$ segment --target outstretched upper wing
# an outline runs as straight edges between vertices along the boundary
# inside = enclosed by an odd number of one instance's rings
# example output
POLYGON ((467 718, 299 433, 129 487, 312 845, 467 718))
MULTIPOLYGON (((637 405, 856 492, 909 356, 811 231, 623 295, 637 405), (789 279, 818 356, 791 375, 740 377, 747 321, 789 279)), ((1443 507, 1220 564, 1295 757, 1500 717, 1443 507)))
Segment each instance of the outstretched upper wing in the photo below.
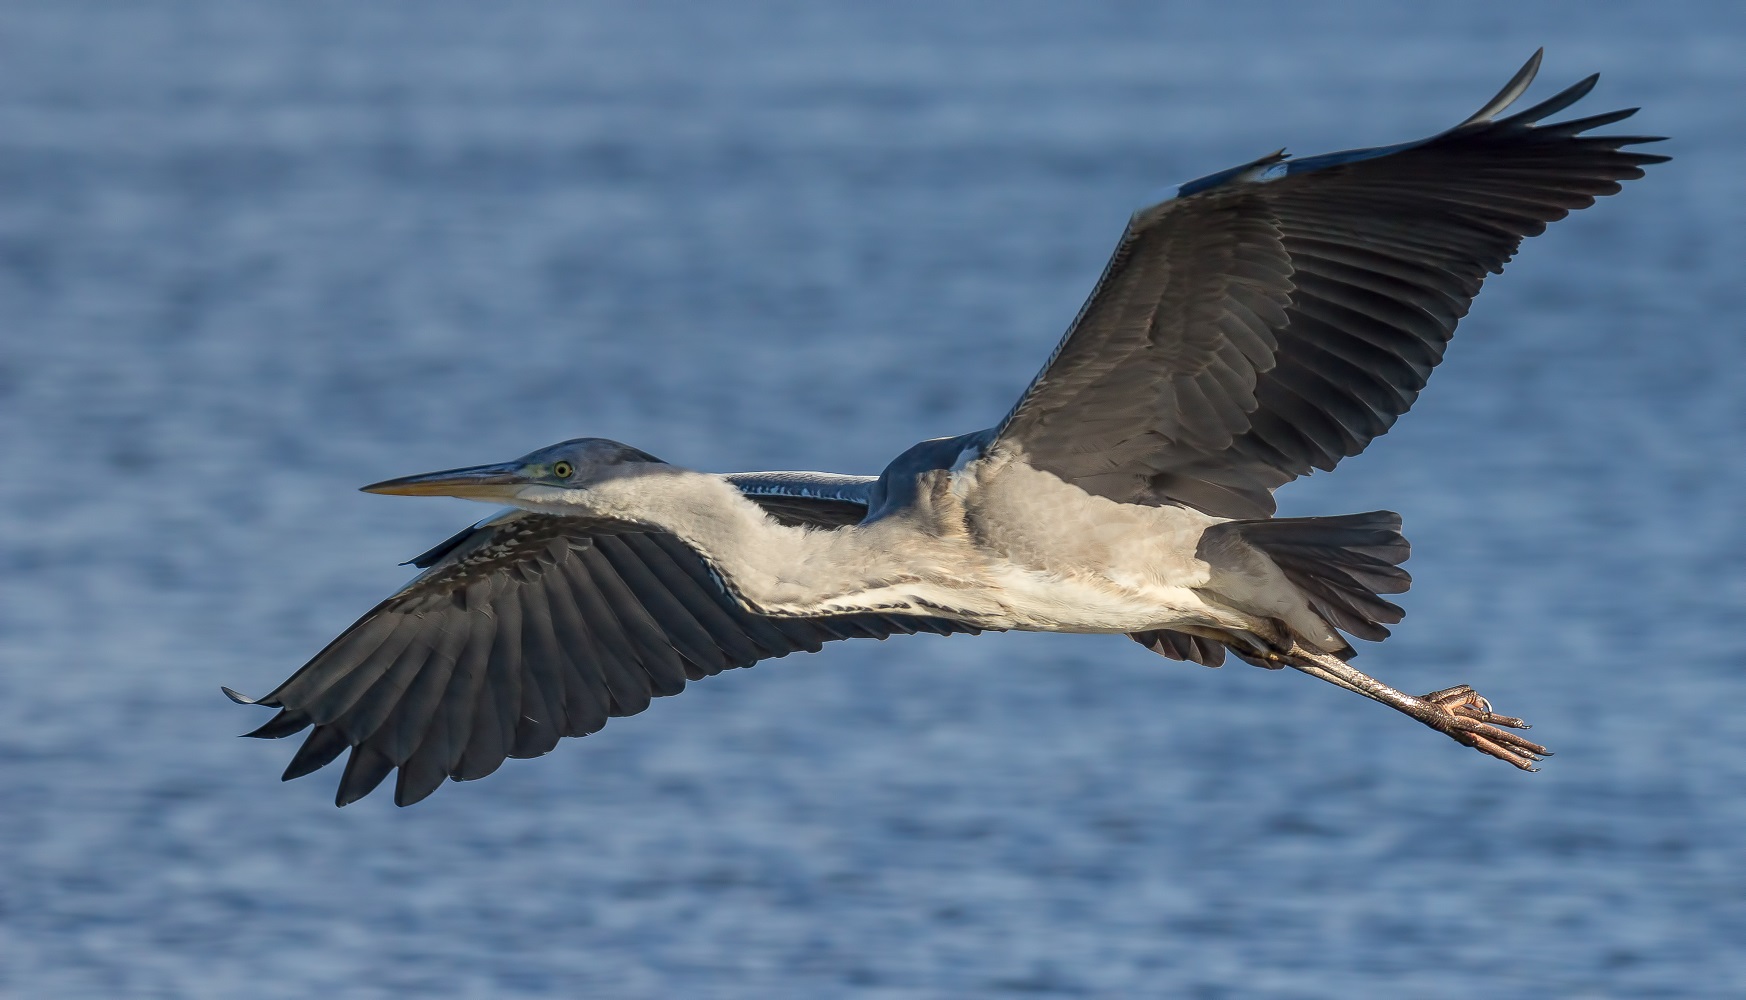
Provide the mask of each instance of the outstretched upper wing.
POLYGON ((1634 108, 1551 125, 1537 124, 1588 94, 1595 76, 1509 118, 1493 118, 1526 90, 1540 64, 1538 52, 1493 101, 1452 130, 1418 142, 1290 160, 1282 152, 1181 186, 1176 197, 1136 213, 1094 291, 1051 358, 1000 427, 994 445, 1022 451, 1028 461, 1100 496, 1135 503, 1182 502, 1222 517, 1266 517, 1275 511, 1271 490, 1314 468, 1328 470, 1384 432, 1411 406, 1487 274, 1500 272, 1526 236, 1607 194, 1664 157, 1623 150, 1653 137, 1583 135, 1634 114, 1634 108))
MULTIPOLYGON (((250 736, 280 737, 314 727, 284 774, 288 779, 312 772, 352 749, 335 801, 341 806, 365 795, 398 767, 395 801, 403 806, 424 798, 446 779, 467 780, 491 774, 506 757, 532 757, 551 751, 560 737, 593 734, 611 717, 640 713, 654 697, 679 693, 688 681, 840 639, 920 632, 976 632, 972 627, 936 618, 867 614, 813 618, 769 618, 746 611, 724 590, 700 556, 673 536, 618 523, 510 510, 468 529, 413 561, 427 570, 405 588, 372 610, 259 703, 281 711, 250 736)), ((791 518, 822 526, 841 514, 823 503, 808 517, 804 494, 781 498, 791 518)))

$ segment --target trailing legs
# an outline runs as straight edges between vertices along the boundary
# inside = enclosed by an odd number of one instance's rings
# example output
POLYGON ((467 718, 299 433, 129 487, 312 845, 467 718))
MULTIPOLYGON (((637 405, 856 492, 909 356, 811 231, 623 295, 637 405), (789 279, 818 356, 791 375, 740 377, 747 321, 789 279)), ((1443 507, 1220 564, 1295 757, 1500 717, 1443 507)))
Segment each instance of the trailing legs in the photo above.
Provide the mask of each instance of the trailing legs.
POLYGON ((1552 753, 1546 748, 1507 730, 1530 728, 1522 719, 1492 713, 1490 703, 1465 684, 1416 697, 1406 694, 1368 676, 1337 657, 1294 644, 1285 653, 1265 653, 1269 666, 1288 666, 1398 710, 1463 744, 1527 771, 1536 771, 1535 763, 1552 753))

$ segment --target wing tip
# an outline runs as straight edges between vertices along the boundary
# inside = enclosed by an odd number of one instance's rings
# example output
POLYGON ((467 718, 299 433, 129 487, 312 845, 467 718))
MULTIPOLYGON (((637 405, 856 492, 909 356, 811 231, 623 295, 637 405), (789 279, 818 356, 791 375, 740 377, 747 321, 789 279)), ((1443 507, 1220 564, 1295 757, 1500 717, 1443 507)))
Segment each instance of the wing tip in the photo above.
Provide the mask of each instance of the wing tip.
POLYGON ((267 739, 280 739, 300 732, 311 724, 309 718, 301 713, 281 710, 265 723, 251 732, 242 734, 242 738, 267 739))
MULTIPOLYGON (((1565 109, 1588 95, 1599 82, 1600 73, 1592 73, 1542 102, 1501 120, 1494 117, 1515 104, 1525 93, 1538 75, 1545 49, 1541 46, 1493 98, 1450 131, 1458 131, 1478 126, 1532 126, 1547 117, 1565 109)), ((1631 109, 1619 117, 1627 117, 1638 109, 1631 109)))
POLYGON ((370 746, 355 746, 349 756, 335 798, 335 806, 342 808, 365 797, 375 790, 395 767, 391 759, 370 746))
POLYGON ((1565 109, 1583 99, 1594 89, 1600 78, 1600 73, 1593 73, 1541 102, 1507 117, 1492 122, 1494 126, 1527 128, 1536 125, 1544 119, 1565 109))
POLYGON ((437 781, 415 784, 409 778, 407 769, 403 764, 399 770, 394 791, 393 802, 397 807, 404 808, 417 804, 432 795, 449 778, 445 773, 437 781))
POLYGON ((1495 115, 1511 105, 1522 96, 1536 77, 1542 63, 1545 50, 1543 46, 1538 48, 1497 94, 1472 115, 1455 127, 1461 128, 1490 121, 1495 115))

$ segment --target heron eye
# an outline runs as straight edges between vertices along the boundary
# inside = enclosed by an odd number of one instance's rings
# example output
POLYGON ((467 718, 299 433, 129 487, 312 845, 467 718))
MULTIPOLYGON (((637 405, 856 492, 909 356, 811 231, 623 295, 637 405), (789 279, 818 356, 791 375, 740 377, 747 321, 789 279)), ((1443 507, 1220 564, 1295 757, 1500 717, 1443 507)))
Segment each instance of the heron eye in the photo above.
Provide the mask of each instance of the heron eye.
POLYGON ((574 473, 574 468, 572 464, 566 461, 558 461, 552 467, 552 473, 556 479, 569 479, 574 473))

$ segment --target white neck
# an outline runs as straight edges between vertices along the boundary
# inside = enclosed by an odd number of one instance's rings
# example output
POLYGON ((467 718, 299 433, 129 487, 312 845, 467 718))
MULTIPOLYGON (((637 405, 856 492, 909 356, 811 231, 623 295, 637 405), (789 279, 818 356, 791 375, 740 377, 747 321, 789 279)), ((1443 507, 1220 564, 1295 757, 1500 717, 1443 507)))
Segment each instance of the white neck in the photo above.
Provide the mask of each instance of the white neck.
POLYGON ((515 502, 517 506, 556 514, 601 516, 633 522, 670 533, 700 553, 741 601, 758 612, 781 615, 818 615, 878 608, 895 611, 908 604, 912 585, 931 576, 928 565, 936 560, 903 559, 899 551, 915 546, 895 546, 891 526, 874 525, 822 530, 779 525, 723 477, 667 466, 654 466, 578 489, 529 486, 515 502))

